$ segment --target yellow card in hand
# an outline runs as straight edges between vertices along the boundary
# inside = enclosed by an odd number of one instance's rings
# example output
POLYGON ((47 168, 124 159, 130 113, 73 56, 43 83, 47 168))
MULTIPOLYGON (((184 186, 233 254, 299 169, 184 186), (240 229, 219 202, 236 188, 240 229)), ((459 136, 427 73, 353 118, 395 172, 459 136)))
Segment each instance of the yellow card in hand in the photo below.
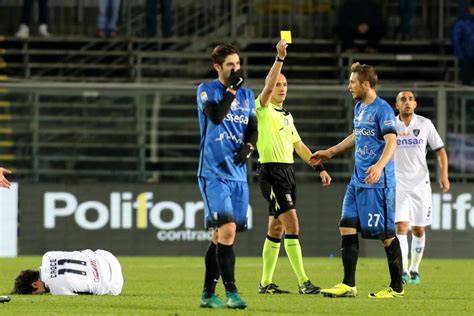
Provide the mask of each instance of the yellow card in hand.
POLYGON ((286 41, 288 44, 293 42, 292 41, 291 31, 286 31, 282 30, 281 32, 280 30, 281 38, 281 39, 286 41))

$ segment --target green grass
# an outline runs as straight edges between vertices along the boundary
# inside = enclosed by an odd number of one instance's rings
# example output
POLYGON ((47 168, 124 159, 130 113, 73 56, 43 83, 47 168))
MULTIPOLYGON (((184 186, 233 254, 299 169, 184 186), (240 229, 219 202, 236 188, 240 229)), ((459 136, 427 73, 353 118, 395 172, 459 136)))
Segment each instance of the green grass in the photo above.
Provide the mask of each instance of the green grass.
MULTIPOLYGON (((249 306, 245 311, 200 309, 198 305, 202 287, 204 270, 202 257, 119 257, 124 271, 125 285, 122 293, 119 297, 101 296, 80 296, 72 297, 45 295, 39 296, 11 295, 11 302, 0 306, 0 315, 78 314, 143 315, 290 315, 340 314, 391 315, 445 314, 461 315, 474 314, 474 260, 445 260, 425 259, 422 264, 422 285, 407 285, 405 289, 406 297, 401 299, 377 300, 367 298, 368 292, 380 290, 388 284, 388 271, 386 261, 382 259, 360 258, 357 273, 357 283, 359 294, 358 298, 333 299, 320 296, 306 296, 297 294, 296 280, 286 257, 281 257, 278 264, 274 281, 283 288, 291 290, 293 294, 281 296, 261 295, 256 293, 260 278, 261 258, 237 258, 237 266, 236 277, 239 290, 249 306)), ((307 273, 314 283, 322 287, 330 287, 341 281, 342 266, 339 258, 304 258, 307 273)), ((41 257, 22 257, 11 259, 0 259, 0 294, 8 294, 11 290, 14 278, 21 269, 39 267, 41 257)), ((222 297, 224 290, 220 283, 217 291, 222 297)))

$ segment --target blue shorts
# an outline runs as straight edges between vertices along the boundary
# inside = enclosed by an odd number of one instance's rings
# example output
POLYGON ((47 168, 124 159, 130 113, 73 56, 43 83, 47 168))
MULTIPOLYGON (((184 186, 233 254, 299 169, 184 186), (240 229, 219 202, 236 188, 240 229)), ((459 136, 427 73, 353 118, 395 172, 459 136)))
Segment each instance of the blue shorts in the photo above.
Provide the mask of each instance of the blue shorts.
POLYGON ((339 226, 355 228, 361 233, 363 239, 379 239, 383 240, 395 236, 395 225, 394 221, 395 211, 395 187, 389 188, 368 188, 360 187, 349 184, 345 194, 342 209, 342 213, 339 226))
POLYGON ((238 231, 243 231, 247 230, 248 224, 248 219, 247 214, 249 202, 249 194, 247 182, 229 180, 218 178, 212 178, 198 177, 199 187, 203 198, 204 204, 205 225, 206 229, 213 228, 217 228, 225 223, 235 222, 238 231))

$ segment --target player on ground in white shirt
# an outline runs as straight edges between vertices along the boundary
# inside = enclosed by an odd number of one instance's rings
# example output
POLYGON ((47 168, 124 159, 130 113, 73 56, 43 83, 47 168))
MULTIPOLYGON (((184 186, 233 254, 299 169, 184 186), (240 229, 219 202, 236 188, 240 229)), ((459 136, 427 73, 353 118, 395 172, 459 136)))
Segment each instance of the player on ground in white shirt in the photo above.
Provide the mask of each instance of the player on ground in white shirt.
POLYGON ((447 192, 451 186, 448 177, 448 157, 442 140, 431 121, 425 117, 415 114, 417 103, 412 91, 401 91, 396 97, 396 107, 400 114, 396 117, 397 127, 397 148, 395 154, 395 165, 397 186, 396 191, 396 209, 395 220, 397 228, 397 236, 400 242, 404 270, 403 277, 404 283, 415 284, 420 284, 419 267, 425 246, 425 227, 432 224, 432 199, 429 172, 426 159, 427 147, 436 152, 441 172, 439 183, 442 192, 447 192), (412 230, 411 257, 411 264, 408 268, 409 249, 407 235, 410 225, 412 230))
POLYGON ((12 294, 37 294, 50 293, 54 295, 75 295, 82 294, 105 295, 119 295, 122 289, 124 281, 120 264, 116 257, 109 252, 104 250, 98 250, 94 251, 89 250, 68 252, 62 251, 53 251, 45 253, 42 259, 42 264, 39 270, 23 270, 15 280, 15 284, 12 294))

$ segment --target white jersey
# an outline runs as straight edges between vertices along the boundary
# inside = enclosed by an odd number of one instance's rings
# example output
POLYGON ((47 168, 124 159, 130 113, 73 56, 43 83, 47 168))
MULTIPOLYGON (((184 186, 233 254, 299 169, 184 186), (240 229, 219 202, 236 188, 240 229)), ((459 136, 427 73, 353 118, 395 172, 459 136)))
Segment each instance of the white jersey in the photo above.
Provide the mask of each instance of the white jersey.
POLYGON ((397 190, 411 191, 420 189, 425 189, 430 186, 430 181, 429 172, 426 159, 427 147, 429 146, 432 150, 436 151, 444 147, 444 143, 430 120, 422 116, 415 114, 408 127, 404 122, 400 120, 399 116, 396 117, 397 129, 397 148, 394 154, 397 186, 397 190))
POLYGON ((53 251, 45 253, 42 260, 42 265, 40 268, 40 278, 45 284, 52 294, 59 295, 94 294, 97 295, 118 295, 121 291, 123 284, 123 278, 120 265, 117 259, 109 252, 102 250, 93 251, 89 250, 68 252, 62 251, 53 251))

